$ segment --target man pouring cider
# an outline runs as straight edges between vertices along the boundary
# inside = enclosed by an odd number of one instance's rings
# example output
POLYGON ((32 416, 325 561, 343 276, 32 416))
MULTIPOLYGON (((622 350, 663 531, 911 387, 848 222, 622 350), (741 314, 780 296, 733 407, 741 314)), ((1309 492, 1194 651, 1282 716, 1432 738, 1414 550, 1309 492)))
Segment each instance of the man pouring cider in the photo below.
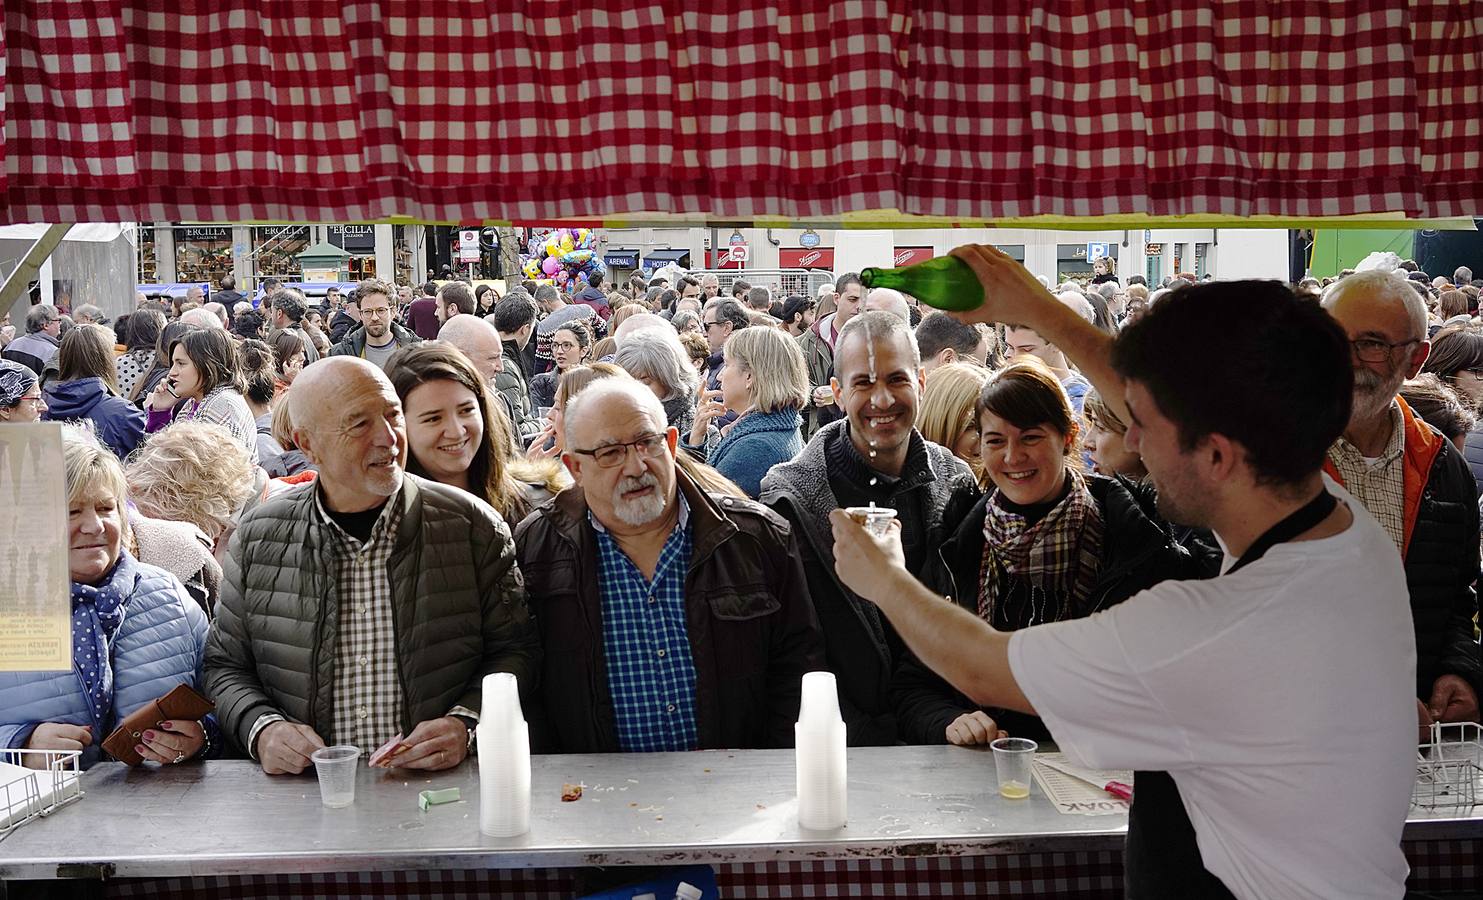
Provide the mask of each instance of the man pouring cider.
POLYGON ((1128 898, 1402 898, 1408 867, 1399 845, 1415 773, 1415 643, 1402 566, 1395 544, 1361 504, 1321 472, 1326 452, 1348 421, 1353 378, 1347 335, 1322 309, 1275 282, 1216 282, 1174 292, 1112 339, 1058 301, 1020 265, 993 247, 969 246, 953 251, 982 284, 983 304, 954 314, 963 321, 1011 323, 1033 329, 1065 352, 1128 426, 1126 448, 1140 454, 1157 491, 1157 511, 1170 522, 1212 530, 1226 555, 1219 577, 1202 581, 1166 581, 1094 616, 1004 633, 921 585, 905 570, 895 527, 877 537, 839 510, 832 514, 837 574, 851 589, 880 607, 916 655, 976 703, 1039 715, 1073 762, 1096 768, 1137 770, 1126 850, 1128 898))

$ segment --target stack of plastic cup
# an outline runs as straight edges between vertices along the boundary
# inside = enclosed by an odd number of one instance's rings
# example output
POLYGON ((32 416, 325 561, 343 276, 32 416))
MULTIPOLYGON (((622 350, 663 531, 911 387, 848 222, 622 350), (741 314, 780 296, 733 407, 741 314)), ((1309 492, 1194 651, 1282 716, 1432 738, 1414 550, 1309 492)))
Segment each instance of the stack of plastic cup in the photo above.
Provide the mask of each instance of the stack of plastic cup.
POLYGON ((846 729, 840 712, 835 677, 831 672, 810 672, 803 675, 799 722, 795 726, 796 780, 800 827, 813 830, 830 830, 844 827, 847 820, 847 782, 846 729))
POLYGON ((516 676, 508 673, 495 673, 484 677, 482 709, 476 732, 480 783, 480 831, 493 837, 512 837, 526 833, 530 827, 531 787, 531 768, 528 727, 521 709, 516 676))

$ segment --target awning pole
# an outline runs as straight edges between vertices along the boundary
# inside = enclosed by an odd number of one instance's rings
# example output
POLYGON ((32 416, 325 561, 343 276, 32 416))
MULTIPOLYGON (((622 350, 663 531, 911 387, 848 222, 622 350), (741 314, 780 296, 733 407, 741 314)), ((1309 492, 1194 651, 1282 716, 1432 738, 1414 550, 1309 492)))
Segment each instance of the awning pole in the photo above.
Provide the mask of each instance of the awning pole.
MULTIPOLYGON (((29 298, 28 288, 31 280, 38 274, 43 264, 60 244, 72 226, 71 224, 54 224, 48 226, 46 231, 38 237, 0 288, 0 319, 12 312, 23 298, 29 298)), ((23 330, 23 326, 13 321, 18 333, 23 330)))

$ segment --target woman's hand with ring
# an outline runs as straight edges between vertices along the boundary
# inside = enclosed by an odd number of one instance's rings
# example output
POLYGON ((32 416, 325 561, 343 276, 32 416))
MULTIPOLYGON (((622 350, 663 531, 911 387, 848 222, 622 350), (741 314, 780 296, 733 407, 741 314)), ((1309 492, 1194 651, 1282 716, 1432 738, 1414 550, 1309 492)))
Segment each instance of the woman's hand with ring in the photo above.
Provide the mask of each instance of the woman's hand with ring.
POLYGON ((194 721, 166 721, 143 733, 140 743, 134 748, 144 759, 167 765, 177 764, 193 757, 200 752, 205 743, 205 735, 200 724, 194 721))

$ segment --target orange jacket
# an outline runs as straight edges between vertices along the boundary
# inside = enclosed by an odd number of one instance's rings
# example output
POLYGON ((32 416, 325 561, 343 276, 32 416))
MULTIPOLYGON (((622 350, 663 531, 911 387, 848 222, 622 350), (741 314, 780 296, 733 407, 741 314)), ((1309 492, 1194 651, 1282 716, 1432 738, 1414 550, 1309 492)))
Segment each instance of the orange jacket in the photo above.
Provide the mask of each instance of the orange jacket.
MULTIPOLYGON (((1403 472, 1403 539, 1401 554, 1404 561, 1408 551, 1422 498, 1431 470, 1445 437, 1413 413, 1404 401, 1397 397, 1403 420, 1404 444, 1402 460, 1403 472)), ((1325 459, 1324 471, 1342 486, 1343 478, 1330 459, 1325 459)))

